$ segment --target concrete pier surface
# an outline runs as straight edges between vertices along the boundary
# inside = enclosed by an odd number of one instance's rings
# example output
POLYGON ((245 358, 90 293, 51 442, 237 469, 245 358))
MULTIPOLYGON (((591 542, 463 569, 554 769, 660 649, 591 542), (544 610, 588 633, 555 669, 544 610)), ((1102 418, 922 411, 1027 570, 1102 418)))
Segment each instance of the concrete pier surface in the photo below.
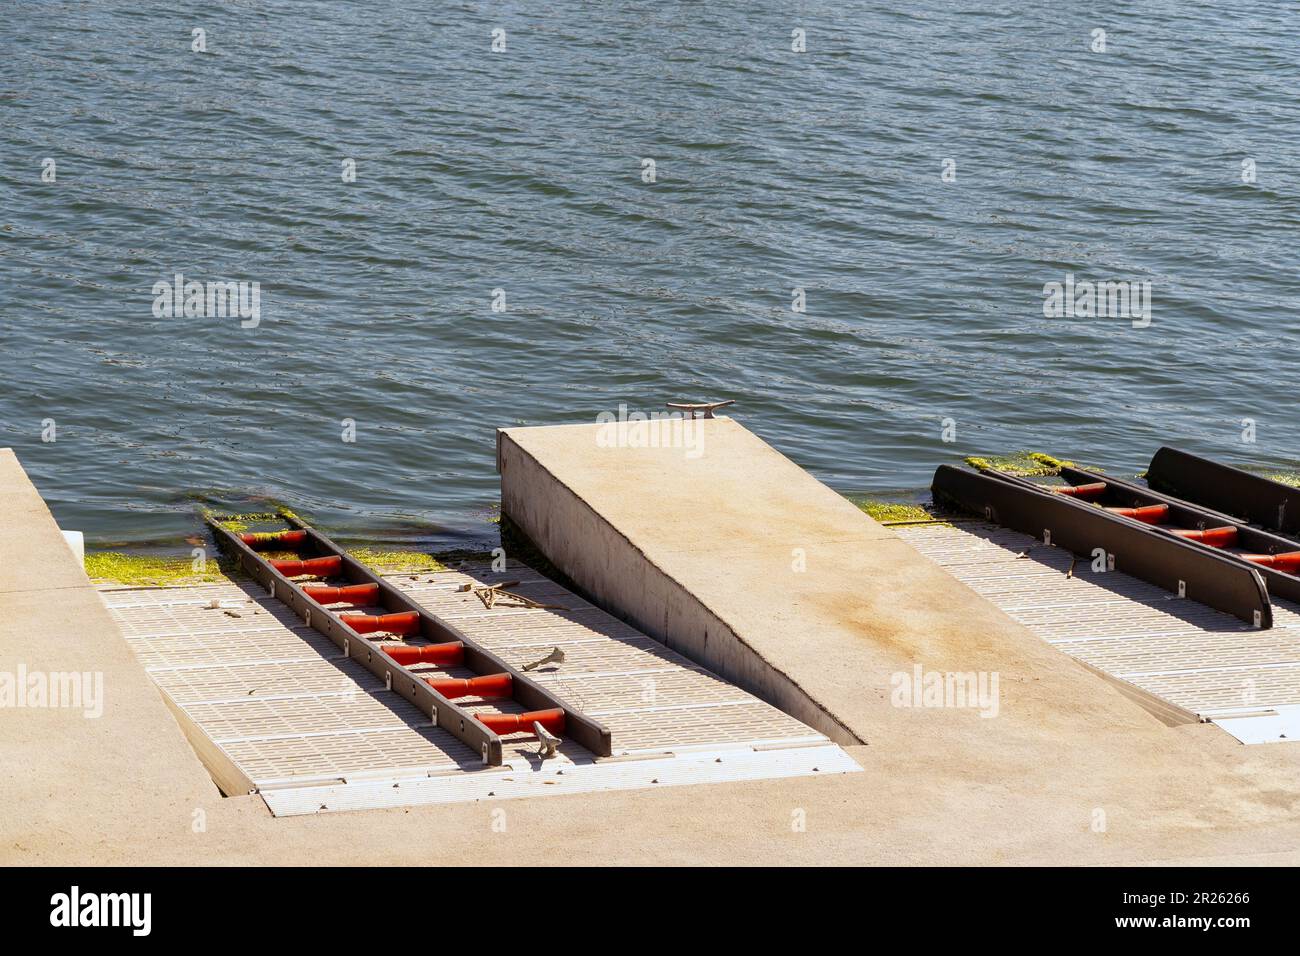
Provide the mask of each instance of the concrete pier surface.
POLYGON ((1114 691, 1030 632, 733 420, 696 420, 700 448, 648 447, 632 439, 636 425, 620 425, 622 439, 600 441, 603 425, 504 430, 499 441, 504 513, 562 570, 601 605, 840 742, 888 746, 890 741, 934 742, 936 759, 994 756, 999 750, 1056 742, 1042 758, 1059 761, 1079 733, 1109 735, 1118 741, 1149 728, 1150 721, 1114 691), (1000 699, 996 716, 982 716, 978 709, 899 707, 892 697, 900 675, 914 675, 917 667, 926 673, 998 674, 1000 699))
POLYGON ((405 864, 420 865, 715 864, 1300 863, 1296 748, 1243 746, 1210 725, 1166 726, 964 588, 732 421, 709 422, 702 456, 686 460, 669 449, 598 448, 587 426, 508 430, 500 440, 506 510, 576 583, 603 561, 589 591, 607 611, 658 619, 638 624, 690 656, 692 647, 729 662, 774 704, 783 701, 840 735, 866 772, 535 798, 274 818, 258 796, 222 798, 12 453, 0 449, 0 678, 60 671, 102 675, 102 714, 71 707, 11 706, 0 709, 0 864, 405 864), (927 668, 1000 671, 999 714, 890 706, 889 675, 918 663, 927 668), (806 550, 807 571, 788 571, 794 548, 806 550), (636 599, 640 590, 662 597, 661 610, 636 599), (707 641, 691 629, 712 614, 707 641), (630 574, 636 587, 610 584, 630 574))
MULTIPOLYGON (((998 803, 1035 793, 1060 827, 1099 811, 1098 821, 1132 801, 1182 800, 1181 814, 1207 809, 1206 793, 1224 796, 1222 824, 1235 819, 1265 820, 1300 803, 1292 775, 1300 760, 1293 747, 1243 753, 1227 735, 1207 726, 1169 727, 1108 682, 1049 645, 730 418, 656 427, 626 422, 501 430, 498 443, 503 513, 566 575, 598 604, 839 741, 868 744, 859 761, 880 787, 912 782, 919 802, 942 800, 960 783, 977 786, 998 803), (973 707, 900 706, 895 690, 919 673, 998 675, 997 715, 973 707), (1263 787, 1245 781, 1230 768, 1242 763, 1279 776, 1263 787)), ((1017 839, 1032 838, 1029 824, 1011 828, 1017 839)), ((1273 848, 1300 847, 1295 834, 1273 848)))

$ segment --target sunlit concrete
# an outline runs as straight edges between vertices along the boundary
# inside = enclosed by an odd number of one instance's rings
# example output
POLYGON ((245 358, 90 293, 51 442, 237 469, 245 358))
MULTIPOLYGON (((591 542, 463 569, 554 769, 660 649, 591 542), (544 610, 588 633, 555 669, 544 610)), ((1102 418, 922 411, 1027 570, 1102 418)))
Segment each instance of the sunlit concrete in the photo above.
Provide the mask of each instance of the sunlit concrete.
MULTIPOLYGON (((957 615, 941 607, 927 611, 938 632, 926 637, 918 626, 899 629, 909 607, 923 604, 928 580, 942 595, 957 594, 942 577, 861 579, 856 599, 834 593, 828 578, 808 592, 786 582, 748 594, 756 612, 729 622, 748 630, 763 608, 782 615, 791 644, 800 641, 802 609, 838 605, 845 620, 835 634, 821 639, 823 667, 847 672, 833 677, 808 675, 808 696, 869 742, 848 749, 866 772, 828 778, 811 777, 273 819, 259 797, 222 798, 118 632, 12 452, 0 451, 0 497, 7 518, 0 525, 0 672, 60 669, 102 673, 106 701, 100 718, 75 709, 0 709, 0 864, 406 864, 432 866, 585 864, 1126 863, 1300 863, 1295 749, 1244 747, 1211 726, 1165 727, 1097 681, 1080 681, 1061 663, 1022 643, 1003 617, 970 603, 969 654, 953 629, 957 615), (1004 700, 998 717, 891 707, 881 698, 880 672, 917 656, 929 666, 1002 667, 1004 700), (877 593, 884 585, 901 592, 898 611, 877 593), (788 610, 778 609, 775 587, 787 589, 788 610), (864 651, 846 646, 849 639, 873 646, 864 651)), ((802 546, 783 533, 738 568, 774 569, 778 551, 807 546, 811 575, 823 560, 843 559, 864 533, 885 546, 888 533, 869 524, 840 538, 810 533, 802 546)), ((668 511, 684 502, 659 482, 627 491, 645 507, 668 511)), ((765 513, 751 497, 730 527, 760 526, 765 513)), ((782 656, 782 665, 803 675, 817 657, 782 656)), ((740 580, 724 571, 715 591, 740 580)))

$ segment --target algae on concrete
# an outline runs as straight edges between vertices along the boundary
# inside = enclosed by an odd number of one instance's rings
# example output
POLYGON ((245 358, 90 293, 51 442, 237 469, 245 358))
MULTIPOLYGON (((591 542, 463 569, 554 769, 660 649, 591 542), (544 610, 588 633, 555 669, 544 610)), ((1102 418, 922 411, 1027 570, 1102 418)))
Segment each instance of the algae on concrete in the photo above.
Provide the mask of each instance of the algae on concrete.
POLYGON ((938 520, 925 506, 915 503, 872 500, 861 500, 853 502, 859 509, 881 524, 907 523, 938 520))
POLYGON ((375 571, 381 573, 408 571, 415 572, 435 572, 448 570, 447 565, 432 555, 423 552, 408 550, 386 550, 370 547, 358 547, 345 549, 355 558, 375 571))
POLYGON ((139 586, 191 586, 201 584, 230 582, 238 573, 235 562, 224 558, 206 560, 197 568, 194 559, 165 557, 117 552, 90 552, 85 555, 84 568, 92 582, 139 586))

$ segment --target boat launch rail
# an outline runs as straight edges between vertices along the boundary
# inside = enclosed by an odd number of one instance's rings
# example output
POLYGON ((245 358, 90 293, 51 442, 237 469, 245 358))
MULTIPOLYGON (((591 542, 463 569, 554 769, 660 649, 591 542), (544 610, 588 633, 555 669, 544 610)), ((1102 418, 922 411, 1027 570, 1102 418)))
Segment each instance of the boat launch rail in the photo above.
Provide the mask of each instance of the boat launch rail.
POLYGON ((212 517, 208 521, 219 541, 237 557, 243 569, 316 629, 426 714, 440 726, 480 753, 484 764, 497 767, 503 763, 502 733, 537 733, 544 749, 553 749, 551 736, 566 736, 600 757, 613 753, 610 731, 526 674, 501 659, 454 626, 429 612, 299 518, 284 516, 292 528, 281 532, 237 534, 212 517), (484 694, 511 699, 526 709, 524 713, 495 715, 465 710, 452 698, 484 694), (479 676, 473 688, 448 682, 445 674, 411 671, 415 664, 464 666, 479 676), (343 614, 343 609, 326 607, 326 603, 381 608, 380 614, 343 614), (292 551, 293 559, 269 559, 259 552, 269 550, 292 551), (381 641, 366 635, 385 633, 401 640, 381 641), (316 584, 292 580, 304 576, 317 577, 316 584))
POLYGON ((1179 595, 1226 612, 1259 628, 1272 627, 1272 610, 1264 580, 1257 569, 1221 553, 1156 531, 1137 516, 1114 513, 1064 494, 1057 494, 1024 478, 998 474, 984 474, 944 465, 936 471, 932 488, 936 502, 982 515, 988 520, 1031 535, 1091 560, 1103 552, 1109 570, 1120 570, 1179 595))

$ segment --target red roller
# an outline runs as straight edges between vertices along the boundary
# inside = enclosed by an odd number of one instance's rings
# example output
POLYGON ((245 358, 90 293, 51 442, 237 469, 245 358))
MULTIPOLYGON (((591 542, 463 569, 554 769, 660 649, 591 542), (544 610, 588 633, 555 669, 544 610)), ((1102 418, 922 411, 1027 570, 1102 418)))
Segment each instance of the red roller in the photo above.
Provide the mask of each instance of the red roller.
POLYGON ((1136 520, 1140 522, 1154 525, 1163 523, 1168 517, 1169 507, 1165 504, 1129 508, 1113 507, 1105 508, 1108 512, 1136 520))
POLYGON ((268 563, 285 576, 312 575, 324 577, 340 574, 342 566, 342 558, 337 555, 303 560, 272 560, 268 563))
POLYGON ((1255 554, 1243 554, 1239 555, 1246 560, 1257 564, 1290 574, 1294 574, 1300 571, 1300 550, 1273 555, 1255 554))
POLYGON ((1236 545, 1238 530, 1234 525, 1201 530, 1183 529, 1171 529, 1173 534, 1185 539, 1220 548, 1232 547, 1236 545))
POLYGON ((310 597, 322 604, 345 603, 356 605, 365 605, 377 603, 380 588, 377 583, 364 584, 336 587, 308 584, 302 586, 303 591, 310 597))
POLYGON ((449 699, 467 696, 476 696, 484 698, 508 698, 512 696, 512 677, 508 672, 465 679, 443 678, 425 678, 426 682, 435 690, 449 699))
POLYGON ((307 540, 307 532, 303 530, 295 530, 275 533, 244 533, 240 535, 241 540, 255 550, 293 550, 303 545, 307 540))
POLYGON ((361 634, 381 631, 404 635, 417 634, 420 629, 420 615, 416 612, 401 612, 383 615, 352 615, 342 616, 341 620, 356 632, 361 634))
POLYGON ((532 732, 534 723, 540 723, 545 730, 558 736, 565 731, 565 711, 559 708, 516 714, 475 714, 475 717, 489 729, 498 734, 507 734, 519 732, 532 732))
POLYGON ((459 641, 422 646, 398 645, 380 645, 380 649, 394 660, 403 665, 422 663, 445 667, 462 665, 464 658, 464 645, 459 641))
POLYGON ((1074 485, 1049 486, 1051 491, 1057 494, 1090 500, 1099 497, 1105 493, 1108 486, 1103 482, 1074 485))

